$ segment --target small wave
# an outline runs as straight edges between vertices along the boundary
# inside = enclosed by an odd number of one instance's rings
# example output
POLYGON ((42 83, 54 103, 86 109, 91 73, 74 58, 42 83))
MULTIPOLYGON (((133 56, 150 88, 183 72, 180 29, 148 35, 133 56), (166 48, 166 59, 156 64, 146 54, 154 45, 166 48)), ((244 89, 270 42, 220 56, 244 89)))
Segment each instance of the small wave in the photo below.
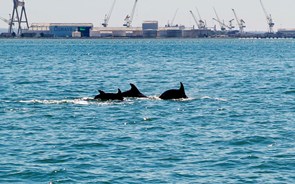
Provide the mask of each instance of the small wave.
POLYGON ((208 96, 203 96, 205 97, 201 97, 201 99, 207 99, 211 100, 222 101, 227 102, 228 100, 224 98, 215 98, 208 96))
POLYGON ((287 90, 289 91, 285 91, 284 94, 295 94, 295 90, 287 90))
MULTIPOLYGON (((54 100, 35 100, 37 99, 31 100, 21 100, 20 103, 44 104, 50 105, 59 104, 68 104, 85 105, 93 105, 97 104, 102 105, 108 105, 112 104, 121 103, 121 101, 103 101, 95 100, 92 98, 87 97, 83 97, 83 98, 76 99, 72 99, 54 100)), ((127 100, 126 102, 131 102, 127 100)))
POLYGON ((67 99, 63 100, 31 100, 19 101, 22 103, 26 103, 43 104, 73 104, 88 105, 89 103, 90 102, 86 99, 82 98, 83 99, 79 99, 65 100, 67 99))
POLYGON ((3 112, 28 112, 31 110, 27 108, 5 108, 4 107, 3 112))
MULTIPOLYGON (((149 97, 145 99, 152 100, 163 100, 161 99, 157 96, 147 96, 149 97)), ((143 99, 144 99, 144 98, 143 97, 143 99)))
POLYGON ((95 148, 104 147, 108 147, 108 146, 107 144, 99 143, 76 143, 78 144, 74 144, 70 146, 76 148, 80 149, 81 147, 81 149, 84 148, 95 148))
MULTIPOLYGON (((179 99, 173 99, 170 101, 192 101, 197 99, 195 98, 183 98, 179 99)), ((153 100, 163 100, 157 96, 150 96, 146 99, 153 100)))

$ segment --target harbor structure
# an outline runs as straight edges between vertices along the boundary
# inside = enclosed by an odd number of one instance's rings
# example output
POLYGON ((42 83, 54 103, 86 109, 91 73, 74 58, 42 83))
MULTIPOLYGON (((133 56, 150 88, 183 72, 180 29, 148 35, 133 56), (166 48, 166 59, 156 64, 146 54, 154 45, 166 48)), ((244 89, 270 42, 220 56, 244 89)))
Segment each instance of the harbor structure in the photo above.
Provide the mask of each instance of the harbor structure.
POLYGON ((132 22, 133 22, 134 15, 138 1, 139 0, 135 0, 131 13, 132 14, 127 15, 124 20, 126 22, 122 25, 128 28, 132 26, 132 22))
POLYGON ((158 25, 158 21, 146 21, 142 23, 143 37, 146 38, 156 38, 157 36, 158 31, 159 27, 158 25))
POLYGON ((138 38, 143 37, 142 30, 142 28, 140 27, 102 27, 95 27, 91 30, 90 31, 90 37, 93 38, 123 38, 127 37, 132 38, 138 38))
POLYGON ((295 38, 295 29, 278 29, 277 35, 281 36, 279 37, 290 38, 295 38))
POLYGON ((79 37, 90 37, 90 31, 93 27, 93 23, 35 23, 31 24, 30 29, 24 31, 22 34, 23 37, 54 37, 58 38, 65 37, 72 37, 74 32, 76 36, 78 31, 81 36, 79 37))
POLYGON ((54 35, 56 37, 71 37, 72 33, 76 31, 80 32, 81 33, 81 37, 89 37, 90 35, 90 31, 93 27, 93 24, 91 23, 66 23, 68 24, 62 23, 51 23, 49 27, 49 29, 50 33, 54 35))
POLYGON ((232 9, 233 12, 239 28, 239 33, 242 34, 244 33, 244 28, 246 28, 245 23, 246 22, 242 19, 239 19, 234 9, 232 9))
POLYGON ((21 34, 23 30, 28 29, 29 27, 28 19, 26 11, 25 4, 24 0, 13 0, 13 7, 12 16, 10 20, 11 21, 9 24, 9 29, 8 33, 12 35, 15 34, 19 35, 21 34), (16 34, 13 30, 13 27, 14 25, 17 26, 17 29, 16 34))
POLYGON ((245 26, 245 22, 243 19, 239 19, 234 9, 232 9, 235 19, 230 19, 229 24, 220 19, 215 8, 213 8, 216 18, 212 18, 220 25, 220 30, 217 30, 215 25, 213 28, 207 26, 206 20, 202 19, 199 10, 196 8, 198 15, 198 19, 192 10, 189 11, 196 24, 192 27, 186 27, 183 25, 173 23, 178 12, 177 8, 172 19, 165 27, 160 27, 157 20, 144 21, 141 27, 133 27, 132 24, 138 0, 135 0, 133 6, 131 13, 126 16, 123 27, 109 27, 109 21, 117 0, 114 0, 110 10, 106 15, 101 27, 94 27, 92 23, 34 23, 29 26, 24 0, 13 0, 13 7, 12 16, 10 16, 9 20, 2 17, 0 17, 1 20, 8 24, 9 29, 7 33, 2 33, 0 37, 43 37, 66 38, 252 38, 250 37, 258 38, 295 37, 294 30, 279 29, 278 33, 274 33, 273 27, 275 25, 270 14, 266 10, 261 0, 259 0, 267 20, 268 32, 264 33, 251 33, 244 30, 245 26), (235 30, 232 22, 236 20, 239 29, 235 30))
POLYGON ((108 14, 105 15, 104 22, 102 24, 103 27, 108 27, 109 21, 111 17, 113 11, 116 3, 116 0, 114 0, 114 1, 111 8, 108 13, 108 14))
POLYGON ((266 33, 244 32, 242 35, 239 30, 232 30, 218 31, 207 28, 208 29, 201 29, 193 27, 178 26, 170 27, 160 27, 157 21, 154 20, 150 21, 145 21, 142 23, 142 27, 95 27, 90 23, 33 23, 28 30, 24 30, 20 37, 28 37, 61 38, 281 38, 295 38, 295 29, 279 29, 277 33, 266 33))
POLYGON ((269 30, 268 30, 270 34, 274 33, 273 28, 275 24, 273 21, 271 14, 269 14, 266 10, 262 1, 263 0, 260 0, 260 4, 261 4, 263 10, 266 17, 267 22, 269 30))

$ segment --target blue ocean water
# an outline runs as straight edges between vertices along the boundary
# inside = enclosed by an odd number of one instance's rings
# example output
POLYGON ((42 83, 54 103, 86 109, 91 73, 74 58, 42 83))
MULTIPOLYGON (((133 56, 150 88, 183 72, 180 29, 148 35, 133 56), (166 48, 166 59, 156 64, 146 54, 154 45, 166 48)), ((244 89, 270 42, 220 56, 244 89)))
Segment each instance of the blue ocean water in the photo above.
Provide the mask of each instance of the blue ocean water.
POLYGON ((0 40, 0 183, 236 183, 295 183, 295 40, 241 40, 235 39, 179 40, 23 40, 0 40), (126 99, 122 102, 104 102, 91 100, 97 93, 98 88, 109 92, 117 92, 118 87, 123 91, 130 89, 129 83, 134 83, 149 99, 126 99), (183 82, 189 100, 164 101, 156 97, 166 90, 179 87, 179 82, 183 82))

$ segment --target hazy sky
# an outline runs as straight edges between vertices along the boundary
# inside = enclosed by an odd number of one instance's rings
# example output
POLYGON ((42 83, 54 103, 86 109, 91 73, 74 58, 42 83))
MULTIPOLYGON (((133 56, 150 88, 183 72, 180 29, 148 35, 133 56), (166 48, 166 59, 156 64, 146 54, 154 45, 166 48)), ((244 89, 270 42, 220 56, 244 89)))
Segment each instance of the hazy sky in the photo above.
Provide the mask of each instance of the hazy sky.
MULTIPOLYGON (((259 0, 138 0, 138 4, 134 19, 133 26, 141 26, 141 23, 146 20, 158 20, 161 27, 168 23, 167 22, 173 18, 175 11, 179 8, 175 23, 187 26, 191 26, 195 23, 189 11, 194 10, 197 5, 203 19, 206 19, 208 25, 213 26, 217 23, 212 20, 215 15, 213 9, 215 7, 219 15, 220 19, 227 21, 235 17, 230 9, 234 8, 240 19, 244 19, 246 23, 246 31, 262 31, 267 30, 266 18, 260 5, 259 0)), ((66 23, 93 23, 95 27, 100 26, 104 16, 109 10, 114 0, 25 0, 29 23, 45 23, 49 22, 66 23)), ((295 28, 295 0, 263 0, 266 10, 271 13, 275 24, 275 31, 279 28, 295 28)), ((127 14, 130 14, 134 0, 117 0, 109 25, 112 26, 122 26, 122 25, 127 14)), ((12 0, 0 0, 0 16, 7 18, 12 10, 12 0)), ((0 20, 0 27, 8 27, 5 23, 0 20)))

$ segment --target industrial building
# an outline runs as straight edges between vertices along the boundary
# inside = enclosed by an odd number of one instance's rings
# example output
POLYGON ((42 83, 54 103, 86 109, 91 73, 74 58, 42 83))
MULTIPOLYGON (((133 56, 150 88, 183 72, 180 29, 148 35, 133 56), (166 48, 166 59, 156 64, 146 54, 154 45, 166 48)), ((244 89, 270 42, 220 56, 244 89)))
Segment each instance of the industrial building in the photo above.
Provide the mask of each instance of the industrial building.
POLYGON ((143 35, 144 38, 156 38, 157 36, 158 31, 159 27, 158 25, 158 21, 146 21, 142 23, 142 27, 143 35))
POLYGON ((295 29, 279 29, 277 33, 277 35, 279 35, 281 37, 291 38, 295 38, 295 29))
POLYGON ((126 37, 133 38, 138 38, 142 37, 142 28, 140 27, 110 27, 112 28, 106 27, 96 27, 91 30, 90 31, 90 37, 93 38, 122 38, 126 37))
POLYGON ((71 37, 73 32, 77 31, 81 33, 81 37, 89 37, 90 35, 90 31, 93 27, 93 24, 89 23, 75 23, 67 24, 55 23, 51 23, 49 27, 49 29, 50 33, 54 35, 56 37, 71 37))
POLYGON ((78 38, 79 37, 90 37, 90 31, 93 27, 93 24, 89 23, 35 23, 30 26, 30 29, 26 30, 23 31, 23 36, 33 35, 32 36, 32 37, 36 36, 43 37, 77 37, 77 31, 79 34, 78 38))

